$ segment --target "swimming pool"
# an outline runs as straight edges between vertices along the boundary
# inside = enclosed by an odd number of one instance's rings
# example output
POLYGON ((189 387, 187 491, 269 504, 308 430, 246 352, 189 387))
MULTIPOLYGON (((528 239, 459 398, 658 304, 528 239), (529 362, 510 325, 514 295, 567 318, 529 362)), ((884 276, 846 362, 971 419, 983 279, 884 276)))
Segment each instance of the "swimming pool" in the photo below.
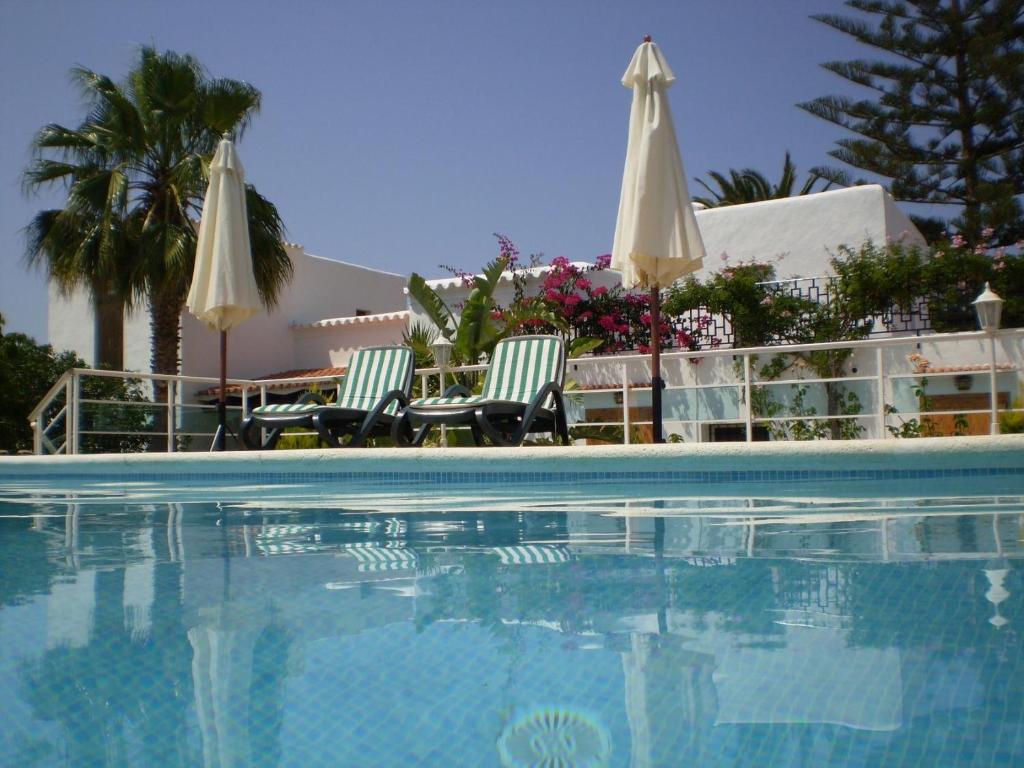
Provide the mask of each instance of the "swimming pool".
POLYGON ((663 766, 690 765, 1013 765, 1024 761, 1024 585, 1021 581, 1024 527, 1024 443, 968 441, 952 456, 938 447, 861 447, 842 459, 807 448, 618 451, 490 453, 494 461, 474 464, 475 452, 404 452, 399 464, 379 452, 263 458, 259 469, 227 460, 113 459, 89 463, 0 463, 0 688, 5 692, 0 763, 12 765, 486 765, 663 766))

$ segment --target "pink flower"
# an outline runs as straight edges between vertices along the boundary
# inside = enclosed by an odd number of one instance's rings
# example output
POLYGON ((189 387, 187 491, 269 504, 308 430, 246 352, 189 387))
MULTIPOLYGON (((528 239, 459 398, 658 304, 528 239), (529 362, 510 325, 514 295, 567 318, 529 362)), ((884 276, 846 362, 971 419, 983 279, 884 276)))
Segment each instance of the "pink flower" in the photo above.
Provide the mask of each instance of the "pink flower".
POLYGON ((641 354, 650 354, 651 349, 648 345, 644 344, 638 344, 638 352, 641 354))
POLYGON ((559 256, 552 259, 551 264, 552 267, 564 268, 568 267, 570 263, 568 259, 564 256, 559 256))
POLYGON ((565 296, 563 300, 565 306, 570 310, 574 308, 578 305, 581 300, 580 296, 576 294, 570 294, 565 296))
POLYGON ((603 254, 605 255, 598 256, 595 261, 595 269, 601 270, 606 269, 610 266, 611 261, 612 257, 611 254, 603 254))
POLYGON ((604 286, 600 286, 592 291, 591 295, 594 297, 599 297, 603 296, 608 293, 608 288, 604 286))
POLYGON ((577 289, 586 291, 592 287, 592 283, 588 279, 580 277, 576 281, 575 285, 577 289))
POLYGON ((598 320, 598 324, 605 330, 611 332, 616 330, 617 326, 616 319, 610 315, 603 315, 598 320))
POLYGON ((593 312, 589 310, 585 310, 579 314, 578 319, 582 321, 586 321, 592 318, 593 312))
POLYGON ((986 227, 981 231, 981 236, 986 239, 990 239, 994 233, 994 229, 991 227, 986 227))
POLYGON ((545 291, 545 297, 550 301, 558 303, 562 302, 564 297, 562 293, 552 288, 545 291))
POLYGON ((500 321, 504 316, 502 311, 498 310, 493 310, 491 313, 491 319, 496 321, 500 321))
POLYGON ((643 313, 640 317, 640 322, 645 325, 651 325, 651 317, 650 313, 643 313))
POLYGON ((685 347, 689 348, 693 341, 692 336, 688 333, 684 331, 681 331, 676 334, 676 338, 677 344, 681 347, 685 347))
POLYGON ((629 329, 628 323, 620 323, 615 329, 620 333, 628 333, 629 329))
POLYGON ((959 234, 955 234, 951 239, 951 245, 956 248, 962 248, 966 243, 965 239, 959 234))

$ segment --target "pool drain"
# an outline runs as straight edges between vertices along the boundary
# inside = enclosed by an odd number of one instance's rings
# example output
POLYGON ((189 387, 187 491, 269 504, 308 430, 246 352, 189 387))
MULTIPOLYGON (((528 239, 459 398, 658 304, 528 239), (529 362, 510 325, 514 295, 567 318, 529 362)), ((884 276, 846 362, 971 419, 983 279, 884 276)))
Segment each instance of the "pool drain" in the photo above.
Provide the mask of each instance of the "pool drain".
POLYGON ((611 752, 611 738, 606 728, 586 716, 563 707, 545 707, 530 711, 508 724, 496 745, 504 768, 598 768, 606 766, 611 752))

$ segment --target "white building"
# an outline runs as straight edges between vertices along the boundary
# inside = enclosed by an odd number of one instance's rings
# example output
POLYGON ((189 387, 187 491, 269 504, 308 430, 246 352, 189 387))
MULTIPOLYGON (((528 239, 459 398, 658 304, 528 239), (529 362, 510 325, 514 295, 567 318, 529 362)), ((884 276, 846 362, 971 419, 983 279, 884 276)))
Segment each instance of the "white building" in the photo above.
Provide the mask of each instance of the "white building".
MULTIPOLYGON (((279 371, 344 365, 349 349, 380 341, 390 343, 400 340, 406 317, 405 276, 308 254, 300 245, 288 243, 286 249, 294 267, 293 281, 281 293, 278 304, 272 312, 256 315, 229 333, 228 367, 231 377, 254 378, 279 371), (310 332, 323 317, 347 317, 346 322, 328 326, 326 331, 310 332), (386 329, 383 335, 372 331, 386 329)), ((100 342, 95 316, 88 292, 81 290, 66 298, 51 284, 48 317, 50 343, 57 349, 72 349, 92 366, 98 358, 100 342)), ((219 365, 219 336, 185 311, 181 321, 181 374, 195 376, 216 376, 219 365)), ((151 346, 149 309, 142 307, 124 315, 122 336, 123 368, 130 371, 150 371, 151 346)))
MULTIPOLYGON (((274 311, 248 320, 230 333, 228 371, 235 378, 263 378, 275 375, 336 375, 346 364, 352 350, 372 345, 401 343, 404 333, 415 323, 431 324, 424 311, 405 292, 407 277, 307 254, 300 245, 287 245, 294 267, 294 277, 274 311)), ((774 263, 779 279, 824 277, 830 274, 830 259, 842 245, 857 249, 866 242, 900 241, 924 246, 924 238, 881 186, 867 185, 797 197, 698 211, 696 215, 708 255, 697 277, 706 279, 725 266, 754 261, 774 263)), ((707 426, 698 434, 684 424, 696 413, 717 415, 711 421, 735 422, 739 409, 732 365, 717 362, 707 365, 668 365, 665 375, 670 387, 705 387, 678 391, 666 406, 667 428, 691 439, 709 439, 707 426)), ((52 288, 49 309, 50 339, 57 349, 73 349, 91 364, 98 354, 97 322, 88 297, 83 291, 64 299, 52 288)), ((184 312, 181 327, 181 372, 186 375, 214 377, 218 369, 218 335, 184 312)), ((616 408, 609 386, 620 387, 623 375, 616 363, 606 365, 574 365, 571 374, 583 388, 605 389, 587 396, 586 410, 616 408)), ((141 371, 150 369, 150 333, 148 312, 142 311, 124 316, 122 339, 124 369, 141 371)), ((921 347, 935 367, 966 366, 965 371, 988 363, 983 343, 935 354, 921 347)), ((456 310, 470 290, 459 276, 451 276, 427 281, 456 310)), ((1000 389, 1009 403, 1020 389, 1014 369, 1001 374, 1000 389)), ((500 305, 508 306, 514 296, 512 275, 505 273, 494 296, 500 305)), ((636 385, 647 384, 650 374, 643 359, 630 363, 627 377, 636 385)), ((526 292, 536 294, 548 268, 540 267, 525 271, 526 292)), ((876 366, 873 355, 859 355, 850 365, 862 376, 872 376, 876 366)), ((618 273, 606 270, 589 273, 594 284, 618 285, 618 273)), ((1017 342, 1000 350, 1000 360, 1018 361, 1023 352, 1017 342)), ((952 377, 934 381, 935 394, 952 393, 952 377)), ((642 421, 649 393, 641 389, 634 404, 642 421)), ((906 351, 893 351, 886 368, 905 362, 906 351)), ((982 376, 975 376, 969 391, 982 392, 982 376)), ((908 401, 899 410, 913 410, 908 401)))
MULTIPOLYGON (((706 279, 726 266, 752 261, 775 264, 778 279, 823 277, 831 274, 830 259, 842 245, 856 249, 868 241, 880 244, 900 240, 909 245, 926 246, 925 240, 906 214, 897 207, 894 200, 880 185, 866 185, 801 196, 697 211, 696 216, 707 254, 703 267, 695 277, 706 279)), ((452 277, 426 281, 451 306, 463 302, 470 292, 459 277, 452 277)), ((512 293, 512 275, 504 275, 495 300, 506 306, 512 293)), ((592 274, 596 285, 604 284, 610 286, 619 282, 617 272, 607 271, 592 274)), ((415 302, 411 302, 412 321, 428 322, 425 313, 415 302)), ((535 284, 543 278, 544 268, 530 270, 530 282, 535 284)))

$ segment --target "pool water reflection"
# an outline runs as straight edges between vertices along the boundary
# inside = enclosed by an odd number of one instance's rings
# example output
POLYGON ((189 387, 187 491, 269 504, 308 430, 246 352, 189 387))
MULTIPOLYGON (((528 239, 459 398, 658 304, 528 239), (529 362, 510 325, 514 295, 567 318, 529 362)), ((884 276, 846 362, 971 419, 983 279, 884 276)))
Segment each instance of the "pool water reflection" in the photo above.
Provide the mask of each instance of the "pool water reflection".
POLYGON ((329 496, 316 503, 176 503, 102 499, 9 499, 0 505, 0 682, 5 693, 0 762, 11 765, 445 765, 750 765, 1007 765, 1024 763, 1024 658, 1021 568, 1024 510, 1019 495, 949 496, 927 500, 801 500, 721 494, 713 500, 648 499, 641 503, 614 499, 473 511, 468 503, 403 514, 401 503, 343 503, 329 496))

